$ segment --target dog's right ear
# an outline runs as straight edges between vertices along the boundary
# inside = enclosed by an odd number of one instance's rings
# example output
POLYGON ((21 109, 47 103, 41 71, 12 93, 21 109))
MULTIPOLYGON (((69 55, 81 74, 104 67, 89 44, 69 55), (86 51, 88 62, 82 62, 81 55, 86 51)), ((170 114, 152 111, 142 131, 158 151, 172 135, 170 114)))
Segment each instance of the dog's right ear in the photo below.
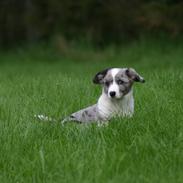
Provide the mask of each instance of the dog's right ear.
POLYGON ((102 84, 103 82, 103 80, 107 73, 110 69, 111 68, 107 68, 107 69, 101 71, 96 74, 93 79, 93 83, 96 84, 102 84))

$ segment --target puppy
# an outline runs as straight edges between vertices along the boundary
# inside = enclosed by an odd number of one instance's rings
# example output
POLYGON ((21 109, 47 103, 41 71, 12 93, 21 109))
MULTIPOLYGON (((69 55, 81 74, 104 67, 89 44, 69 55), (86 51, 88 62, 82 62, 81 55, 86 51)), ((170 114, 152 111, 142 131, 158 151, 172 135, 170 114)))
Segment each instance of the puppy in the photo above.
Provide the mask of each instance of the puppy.
POLYGON ((134 69, 130 68, 111 68, 103 70, 97 73, 93 79, 93 84, 97 84, 102 86, 102 93, 100 97, 99 98, 97 103, 93 105, 78 111, 70 115, 63 120, 62 121, 63 124, 70 121, 73 121, 81 123, 102 122, 109 121, 111 118, 116 117, 123 117, 127 116, 131 117, 133 115, 134 111, 134 102, 133 91, 132 87, 134 83, 134 82, 138 82, 143 83, 145 82, 144 78, 139 75, 134 69))

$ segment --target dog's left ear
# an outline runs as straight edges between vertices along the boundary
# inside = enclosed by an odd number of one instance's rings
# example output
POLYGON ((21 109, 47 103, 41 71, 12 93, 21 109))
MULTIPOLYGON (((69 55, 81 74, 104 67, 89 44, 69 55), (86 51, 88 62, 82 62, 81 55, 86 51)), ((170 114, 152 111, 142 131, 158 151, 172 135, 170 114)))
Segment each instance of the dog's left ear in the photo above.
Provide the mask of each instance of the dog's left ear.
POLYGON ((111 68, 107 68, 107 69, 101 71, 96 74, 93 79, 93 83, 96 84, 102 84, 103 82, 103 80, 107 73, 110 69, 111 68))
POLYGON ((131 79, 136 82, 139 82, 144 83, 145 81, 145 79, 141 76, 132 68, 128 68, 127 70, 126 68, 126 75, 131 79))

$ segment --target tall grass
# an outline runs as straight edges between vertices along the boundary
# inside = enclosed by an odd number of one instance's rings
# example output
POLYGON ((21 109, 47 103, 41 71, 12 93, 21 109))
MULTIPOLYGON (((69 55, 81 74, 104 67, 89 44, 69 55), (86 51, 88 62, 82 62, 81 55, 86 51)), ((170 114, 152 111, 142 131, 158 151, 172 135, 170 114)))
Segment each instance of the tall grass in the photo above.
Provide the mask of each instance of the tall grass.
POLYGON ((125 47, 112 47, 101 50, 86 48, 70 49, 64 54, 60 51, 42 46, 27 48, 0 54, 1 63, 0 70, 0 182, 69 182, 82 183, 97 182, 101 183, 136 182, 160 182, 164 183, 183 182, 183 119, 182 115, 183 67, 183 44, 166 41, 148 41, 144 40, 125 47), (46 114, 57 118, 61 118, 70 113, 96 102, 101 92, 101 87, 92 84, 92 78, 95 73, 104 68, 111 67, 133 67, 147 80, 144 85, 134 84, 135 106, 135 113, 132 119, 113 119, 108 127, 98 128, 95 124, 85 125, 69 124, 63 127, 58 123, 41 123, 34 119, 34 114, 46 114))

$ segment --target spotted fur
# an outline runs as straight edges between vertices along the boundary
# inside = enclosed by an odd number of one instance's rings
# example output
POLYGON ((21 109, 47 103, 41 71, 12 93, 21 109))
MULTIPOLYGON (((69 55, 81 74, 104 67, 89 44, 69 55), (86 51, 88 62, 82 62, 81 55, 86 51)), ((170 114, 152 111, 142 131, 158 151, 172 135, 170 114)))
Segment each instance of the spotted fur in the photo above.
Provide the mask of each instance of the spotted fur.
POLYGON ((87 123, 94 122, 107 121, 111 119, 112 117, 119 116, 123 117, 126 116, 132 116, 134 112, 134 103, 133 92, 132 87, 134 82, 140 82, 144 83, 145 81, 134 69, 130 68, 111 68, 103 70, 97 73, 93 79, 93 83, 102 85, 102 93, 97 103, 97 104, 91 106, 84 109, 78 111, 65 118, 62 122, 63 123, 70 121, 73 121, 81 123, 87 123))

